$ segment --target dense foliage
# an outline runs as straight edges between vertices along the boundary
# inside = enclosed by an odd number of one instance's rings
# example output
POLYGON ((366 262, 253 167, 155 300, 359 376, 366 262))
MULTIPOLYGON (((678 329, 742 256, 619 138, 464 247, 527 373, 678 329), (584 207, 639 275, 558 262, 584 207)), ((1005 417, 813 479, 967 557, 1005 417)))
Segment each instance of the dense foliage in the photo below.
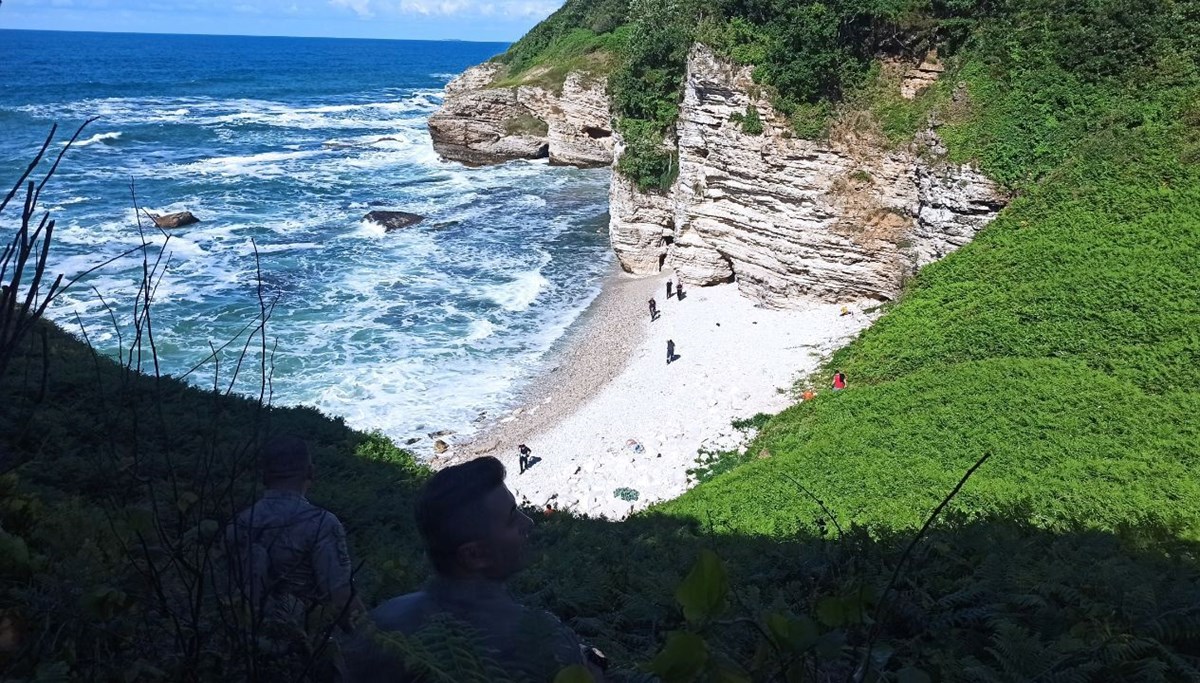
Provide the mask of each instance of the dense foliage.
POLYGON ((1102 111, 1114 116, 1136 116, 1136 102, 1160 84, 1185 81, 1194 74, 1200 5, 1193 0, 1157 0, 1148 4, 1117 0, 1094 0, 1084 3, 1055 0, 984 2, 977 0, 841 0, 797 3, 784 0, 635 0, 624 15, 612 2, 569 3, 511 47, 501 58, 516 74, 535 64, 563 62, 589 49, 615 53, 615 63, 606 60, 619 124, 628 146, 619 169, 643 189, 666 188, 674 178, 671 139, 680 97, 687 51, 694 40, 706 43, 736 62, 755 65, 754 77, 800 137, 820 137, 841 107, 866 106, 882 116, 909 115, 903 126, 909 136, 923 123, 931 107, 887 108, 896 102, 863 97, 877 80, 879 56, 913 61, 935 47, 955 69, 940 89, 940 100, 947 101, 956 78, 1005 91, 997 98, 1008 108, 982 107, 969 118, 975 129, 969 139, 948 139, 956 159, 980 159, 997 180, 1014 187, 1042 175, 1066 158, 1071 143, 1107 124, 1102 111), (1004 141, 1006 155, 985 148, 988 141, 1004 141), (620 40, 600 41, 604 32, 620 33, 620 40))

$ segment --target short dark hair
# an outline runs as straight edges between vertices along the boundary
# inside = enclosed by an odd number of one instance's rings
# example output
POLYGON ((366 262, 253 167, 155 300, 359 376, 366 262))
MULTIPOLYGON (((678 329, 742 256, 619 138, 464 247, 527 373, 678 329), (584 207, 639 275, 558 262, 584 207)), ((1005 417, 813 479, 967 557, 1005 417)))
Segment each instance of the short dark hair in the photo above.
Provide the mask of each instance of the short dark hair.
POLYGON ((494 457, 486 456, 441 470, 428 481, 418 497, 415 509, 416 524, 425 544, 427 553, 435 569, 440 573, 447 573, 452 569, 457 551, 464 544, 479 538, 486 521, 480 519, 480 504, 483 498, 503 484, 506 473, 504 465, 494 457))
POLYGON ((263 445, 260 457, 260 464, 264 484, 269 485, 273 483, 301 479, 307 477, 312 461, 305 441, 293 435, 285 435, 272 438, 263 445))

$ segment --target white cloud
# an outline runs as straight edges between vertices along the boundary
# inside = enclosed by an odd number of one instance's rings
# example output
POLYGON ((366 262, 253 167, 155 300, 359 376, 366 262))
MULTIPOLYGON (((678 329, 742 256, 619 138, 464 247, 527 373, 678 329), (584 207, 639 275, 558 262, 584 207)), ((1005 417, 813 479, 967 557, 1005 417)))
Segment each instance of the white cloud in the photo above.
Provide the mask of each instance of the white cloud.
POLYGON ((330 4, 335 7, 341 7, 350 9, 361 18, 370 18, 374 17, 374 12, 371 7, 371 0, 329 0, 330 4))

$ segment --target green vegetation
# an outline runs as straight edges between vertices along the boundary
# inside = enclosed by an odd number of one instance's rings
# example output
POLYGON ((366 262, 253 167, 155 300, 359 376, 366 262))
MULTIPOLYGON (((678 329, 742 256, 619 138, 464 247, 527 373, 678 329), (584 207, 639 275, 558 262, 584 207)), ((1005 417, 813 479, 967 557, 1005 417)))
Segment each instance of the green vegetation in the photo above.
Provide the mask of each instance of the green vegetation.
POLYGON ((519 67, 516 62, 510 64, 507 74, 491 83, 493 87, 508 87, 520 85, 532 85, 544 87, 559 93, 568 74, 576 71, 602 76, 610 72, 616 55, 620 53, 627 39, 625 30, 621 28, 610 33, 598 34, 586 28, 577 28, 563 35, 527 63, 519 67))
POLYGON ((764 130, 761 118, 756 107, 752 104, 748 104, 745 113, 736 113, 731 116, 731 121, 740 124, 742 132, 748 135, 761 135, 764 130))
POLYGON ((540 119, 529 114, 525 114, 515 118, 508 119, 503 122, 505 133, 509 135, 524 135, 545 136, 548 130, 548 124, 540 119))
MULTIPOLYGON (((818 493, 843 522, 890 529, 913 529, 961 471, 986 452, 994 457, 956 502, 962 511, 981 517, 1008 509, 1049 530, 1147 528, 1192 541, 1200 537, 1200 479, 1195 478, 1200 432, 1187 418, 1200 408, 1200 262, 1200 172, 1193 155, 1200 136, 1200 94, 1195 37, 1162 17, 1194 15, 1196 5, 1161 3, 1147 9, 1146 21, 1162 30, 1137 38, 1140 48, 1117 58, 1090 48, 1105 37, 1121 6, 1102 6, 1105 18, 1087 24, 1074 14, 1046 29, 1023 10, 1010 15, 1006 31, 989 25, 962 54, 958 102, 944 90, 927 93, 930 102, 940 102, 947 120, 940 131, 956 157, 975 160, 990 174, 1023 193, 975 242, 922 272, 899 305, 827 365, 847 372, 854 390, 795 406, 768 423, 751 450, 770 453, 665 507, 670 513, 691 515, 740 533, 790 534, 810 522, 813 507, 779 478, 785 472, 818 493)), ((897 113, 887 131, 911 132, 911 118, 897 113)), ((1038 3, 1039 11, 1071 14, 1066 4, 1038 3)))
MULTIPOLYGON (((679 499, 621 523, 538 513, 536 562, 514 585, 528 601, 552 610, 617 662, 616 680, 709 681, 1190 681, 1200 677, 1200 183, 1200 2, 1186 1, 873 2, 720 2, 702 7, 668 0, 637 0, 626 17, 623 3, 570 2, 503 56, 514 74, 548 64, 546 54, 588 55, 588 41, 624 36, 611 80, 628 151, 620 169, 644 188, 665 187, 678 169, 668 145, 686 50, 696 34, 735 59, 760 66, 756 77, 799 135, 819 135, 835 115, 902 145, 934 116, 953 160, 972 160, 1013 192, 1014 202, 974 242, 924 270, 873 327, 832 357, 819 384, 836 368, 848 374, 849 389, 734 425, 760 431, 745 455, 712 454, 694 472, 704 482, 679 499), (918 55, 935 44, 948 67, 942 81, 911 102, 895 97, 896 76, 873 62, 879 50, 918 55), (989 456, 918 540, 931 512, 985 454, 989 456)), ((196 623, 174 620, 212 533, 254 494, 250 455, 266 433, 297 432, 314 444, 321 476, 312 496, 345 521, 367 603, 416 587, 426 573, 409 519, 412 494, 427 472, 390 443, 307 409, 269 409, 253 401, 132 372, 50 326, 29 335, 0 380, 0 677, 150 680, 243 676, 244 643, 229 643, 202 604, 196 623)))
POLYGON ((585 44, 590 40, 614 32, 626 23, 627 2, 623 0, 569 0, 548 18, 538 24, 503 54, 495 58, 509 67, 510 73, 518 74, 540 63, 545 63, 548 56, 562 54, 578 55, 578 51, 568 46, 585 44))

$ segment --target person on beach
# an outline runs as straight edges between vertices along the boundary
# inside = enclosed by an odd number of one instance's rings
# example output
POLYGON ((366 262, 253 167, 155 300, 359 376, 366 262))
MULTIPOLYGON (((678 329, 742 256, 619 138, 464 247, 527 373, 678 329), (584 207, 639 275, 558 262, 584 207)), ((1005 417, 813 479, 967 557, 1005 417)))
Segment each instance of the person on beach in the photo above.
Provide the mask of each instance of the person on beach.
POLYGON ((352 581, 352 566, 343 526, 334 514, 309 502, 305 496, 315 479, 315 469, 306 443, 295 436, 283 436, 269 440, 261 450, 260 461, 264 490, 258 501, 238 514, 224 531, 224 547, 229 573, 227 585, 232 596, 244 602, 253 618, 261 619, 263 638, 285 651, 303 651, 308 645, 306 631, 309 616, 315 608, 325 607, 331 617, 348 633, 353 627, 353 620, 366 610, 357 596, 352 581))
POLYGON ((649 308, 651 321, 656 320, 658 314, 657 309, 657 305, 655 299, 651 298, 649 301, 649 308))
POLYGON ((839 370, 834 374, 832 385, 832 389, 835 391, 845 390, 846 386, 846 379, 844 374, 839 370))
MULTIPOLYGON (((435 574, 422 590, 387 600, 370 612, 370 621, 344 649, 349 680, 364 683, 405 682, 430 679, 431 670, 451 663, 404 658, 404 653, 439 646, 449 632, 468 637, 481 654, 518 680, 551 681, 564 668, 574 665, 584 666, 595 682, 603 683, 607 661, 601 652, 583 644, 575 633, 550 613, 525 607, 511 598, 506 584, 528 561, 528 536, 534 523, 517 505, 514 496, 504 484, 505 468, 500 461, 490 455, 438 471, 419 494, 415 512, 416 524, 435 574)), ((461 678, 455 670, 441 671, 440 679, 461 678)))
POLYGON ((671 340, 667 340, 667 359, 666 361, 668 365, 674 360, 675 356, 675 343, 671 340))
POLYGON ((673 289, 673 283, 671 279, 668 279, 666 283, 666 298, 669 299, 672 297, 673 289))
POLYGON ((523 474, 526 470, 530 468, 531 449, 523 443, 518 446, 519 458, 519 474, 523 474))
POLYGON ((682 301, 685 296, 682 280, 681 280, 676 284, 675 293, 677 301, 682 301))

